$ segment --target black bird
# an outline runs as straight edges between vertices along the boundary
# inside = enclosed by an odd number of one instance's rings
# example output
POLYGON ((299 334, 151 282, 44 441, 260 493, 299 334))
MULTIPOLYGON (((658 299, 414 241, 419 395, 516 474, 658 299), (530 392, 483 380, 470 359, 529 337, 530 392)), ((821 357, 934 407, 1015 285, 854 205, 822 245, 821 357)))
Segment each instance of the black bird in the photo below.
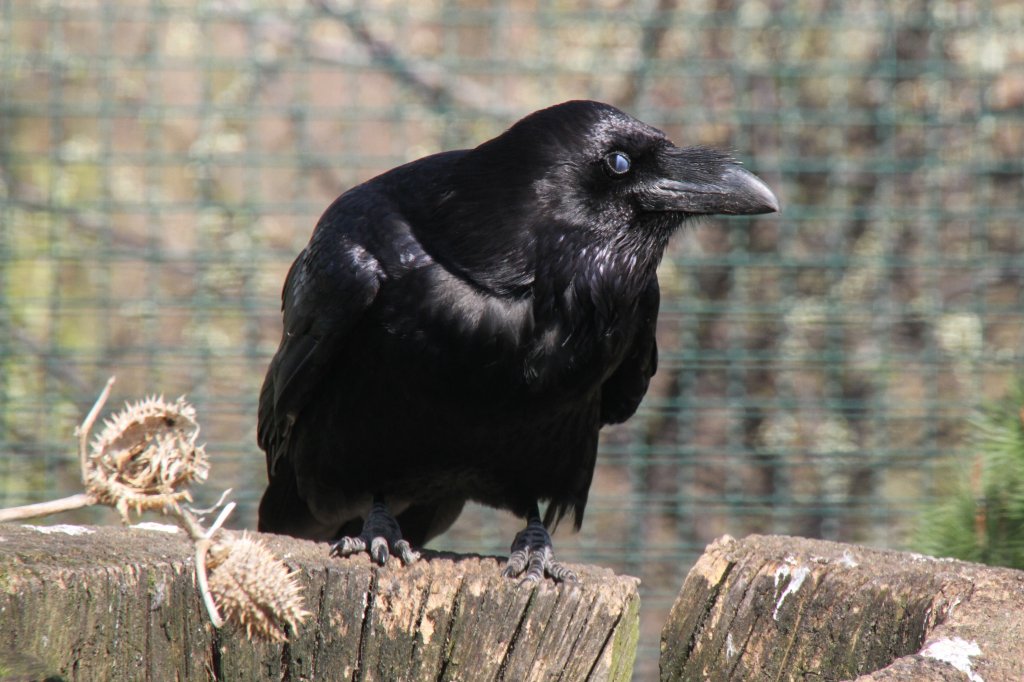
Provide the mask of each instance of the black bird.
POLYGON ((703 147, 677 148, 663 133, 606 104, 574 100, 536 112, 475 149, 443 152, 400 166, 347 191, 328 208, 288 274, 283 291, 284 334, 260 392, 258 442, 266 454, 269 482, 259 508, 259 530, 335 542, 334 551, 342 556, 366 550, 381 565, 392 554, 412 563, 417 547, 451 527, 468 499, 510 511, 528 522, 514 540, 505 575, 573 580, 572 572, 554 561, 549 529, 571 511, 576 530, 582 525, 602 425, 625 421, 636 411, 657 365, 655 328, 660 300, 656 269, 671 234, 691 217, 709 214, 760 214, 779 210, 771 189, 727 155, 703 147), (542 522, 538 503, 548 502, 542 522))

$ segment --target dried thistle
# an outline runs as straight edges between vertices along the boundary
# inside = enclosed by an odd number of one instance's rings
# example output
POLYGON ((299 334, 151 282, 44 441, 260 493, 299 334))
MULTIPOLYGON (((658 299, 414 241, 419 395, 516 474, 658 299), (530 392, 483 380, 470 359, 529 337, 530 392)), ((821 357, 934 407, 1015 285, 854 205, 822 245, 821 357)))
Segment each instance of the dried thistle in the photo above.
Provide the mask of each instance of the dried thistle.
POLYGON ((181 397, 172 404, 155 396, 126 406, 124 410, 107 420, 105 427, 90 447, 89 442, 91 431, 110 393, 115 380, 111 377, 77 431, 81 471, 85 492, 60 499, 29 505, 0 509, 0 522, 25 519, 78 509, 99 503, 115 506, 127 522, 129 511, 157 510, 167 513, 180 513, 179 501, 191 501, 191 494, 183 488, 194 481, 204 482, 210 469, 203 445, 196 445, 199 429, 194 408, 181 397))
POLYGON ((279 642, 287 639, 287 630, 296 628, 308 616, 295 575, 265 545, 244 533, 239 537, 225 537, 220 528, 236 505, 232 502, 224 504, 229 490, 209 510, 196 510, 178 503, 192 500, 186 485, 206 480, 210 466, 203 445, 195 445, 199 432, 195 409, 181 397, 172 404, 155 395, 127 406, 109 419, 90 447, 90 432, 110 393, 115 379, 111 377, 77 431, 82 478, 87 492, 45 503, 0 509, 0 522, 25 519, 102 503, 116 507, 126 522, 130 511, 158 510, 173 517, 194 542, 196 575, 200 594, 214 627, 221 627, 224 622, 219 611, 246 630, 248 637, 279 642), (220 508, 220 514, 208 529, 203 526, 202 515, 220 508))
POLYGON ((208 475, 209 463, 203 445, 196 445, 199 429, 194 407, 181 397, 172 403, 160 397, 153 396, 132 404, 126 402, 125 409, 106 420, 104 427, 92 443, 86 464, 85 481, 88 492, 100 502, 114 506, 127 522, 129 510, 142 511, 175 508, 180 501, 192 501, 186 486, 195 481, 203 482, 208 475))
POLYGON ((295 630, 310 614, 305 610, 300 587, 293 573, 260 541, 243 532, 241 536, 224 540, 211 548, 207 560, 210 571, 208 579, 209 589, 219 609, 227 619, 245 628, 248 637, 278 642, 286 641, 288 628, 295 630))

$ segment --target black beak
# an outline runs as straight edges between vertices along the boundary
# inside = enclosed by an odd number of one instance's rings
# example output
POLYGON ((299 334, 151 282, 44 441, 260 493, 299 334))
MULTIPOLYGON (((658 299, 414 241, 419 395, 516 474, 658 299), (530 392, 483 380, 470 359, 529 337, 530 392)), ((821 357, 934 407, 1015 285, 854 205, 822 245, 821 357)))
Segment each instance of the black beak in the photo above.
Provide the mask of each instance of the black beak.
POLYGON ((722 163, 704 165, 696 172, 691 168, 686 171, 671 174, 679 178, 691 175, 694 179, 659 179, 641 192, 641 205, 645 210, 663 212, 681 212, 691 214, 714 214, 751 215, 778 212, 780 208, 778 200, 772 191, 760 178, 730 160, 722 163))

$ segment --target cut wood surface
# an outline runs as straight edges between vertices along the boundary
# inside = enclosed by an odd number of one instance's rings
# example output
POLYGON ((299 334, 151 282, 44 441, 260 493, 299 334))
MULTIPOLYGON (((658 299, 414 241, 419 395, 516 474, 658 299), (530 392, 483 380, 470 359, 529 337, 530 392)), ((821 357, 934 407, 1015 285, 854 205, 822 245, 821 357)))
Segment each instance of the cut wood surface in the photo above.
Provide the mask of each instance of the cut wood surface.
POLYGON ((384 568, 371 565, 367 558, 328 558, 328 545, 269 535, 260 537, 301 577, 307 608, 313 614, 285 644, 251 643, 240 630, 229 625, 218 632, 211 627, 194 584, 191 546, 182 535, 135 528, 61 526, 44 528, 0 523, 0 679, 133 680, 535 680, 630 680, 637 643, 639 600, 636 580, 590 566, 574 566, 581 578, 580 584, 556 585, 549 581, 527 586, 502 577, 496 558, 424 552, 424 559, 404 568, 394 559, 384 568))
POLYGON ((661 680, 848 680, 879 682, 943 680, 989 682, 1024 681, 1024 572, 906 553, 790 537, 751 536, 739 541, 726 537, 710 545, 686 578, 662 634, 661 680))

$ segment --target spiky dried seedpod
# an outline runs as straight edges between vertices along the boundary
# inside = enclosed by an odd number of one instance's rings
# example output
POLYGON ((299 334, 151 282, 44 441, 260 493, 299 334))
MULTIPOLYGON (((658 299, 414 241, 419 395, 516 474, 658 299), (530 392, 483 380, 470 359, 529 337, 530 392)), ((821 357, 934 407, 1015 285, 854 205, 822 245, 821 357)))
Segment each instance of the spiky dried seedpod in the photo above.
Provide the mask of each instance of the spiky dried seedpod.
POLYGON ((204 482, 209 472, 209 464, 203 445, 196 445, 199 429, 194 407, 181 397, 172 403, 160 397, 152 396, 132 404, 126 403, 125 409, 107 419, 102 430, 92 443, 87 464, 86 488, 98 501, 115 506, 127 522, 129 511, 162 510, 192 499, 186 486, 195 481, 204 482))
POLYGON ((260 541, 243 532, 241 536, 235 536, 217 543, 210 551, 206 564, 210 569, 208 584, 219 611, 227 620, 244 627, 249 638, 281 642, 287 640, 289 628, 295 630, 310 614, 305 610, 300 587, 293 573, 260 541))

